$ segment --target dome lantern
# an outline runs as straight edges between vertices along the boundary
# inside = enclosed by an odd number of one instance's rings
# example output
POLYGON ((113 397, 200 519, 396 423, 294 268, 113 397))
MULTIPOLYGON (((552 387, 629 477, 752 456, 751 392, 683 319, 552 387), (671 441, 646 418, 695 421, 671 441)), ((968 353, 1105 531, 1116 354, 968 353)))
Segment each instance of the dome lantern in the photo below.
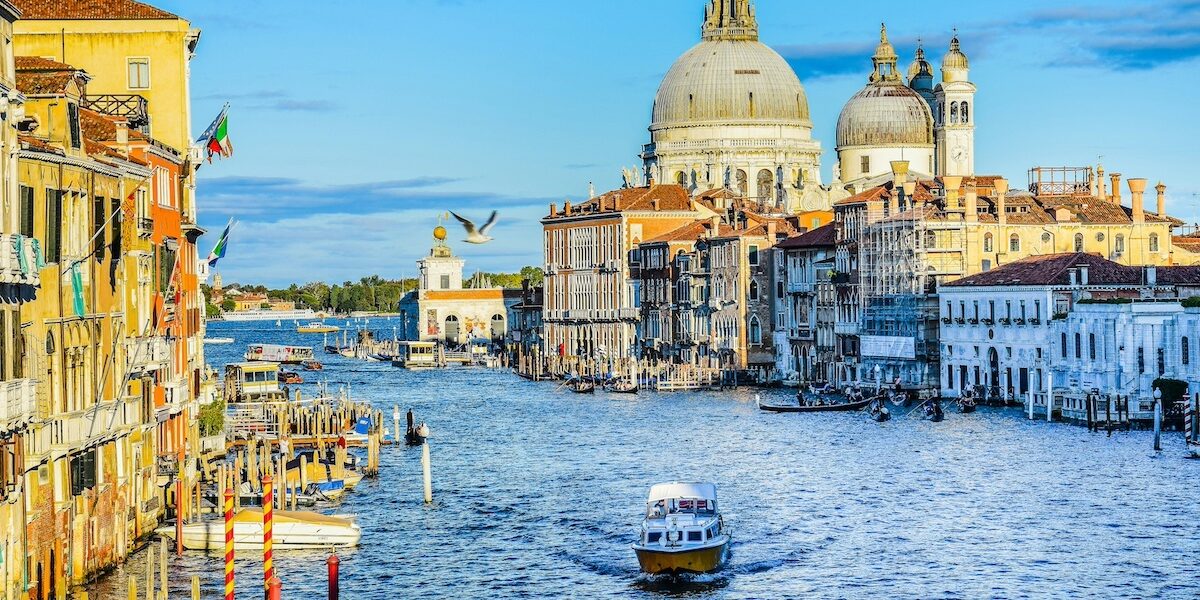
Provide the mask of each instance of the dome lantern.
POLYGON ((910 87, 916 88, 925 86, 925 82, 928 81, 928 87, 932 88, 932 79, 933 73, 931 64, 927 60, 923 45, 919 39, 918 44, 913 62, 909 66, 907 73, 910 87))
POLYGON ((704 41, 727 40, 737 40, 758 41, 758 28, 754 8, 750 4, 749 0, 711 0, 706 9, 705 19, 702 29, 702 37, 704 41))
POLYGON ((969 62, 967 57, 961 50, 960 43, 956 31, 951 40, 948 53, 943 57, 941 68, 944 82, 959 81, 966 81, 969 68, 969 62))
POLYGON ((899 83, 900 79, 897 70, 898 56, 889 41, 887 35, 886 24, 881 24, 880 42, 872 58, 874 70, 869 79, 870 83, 888 82, 899 83))

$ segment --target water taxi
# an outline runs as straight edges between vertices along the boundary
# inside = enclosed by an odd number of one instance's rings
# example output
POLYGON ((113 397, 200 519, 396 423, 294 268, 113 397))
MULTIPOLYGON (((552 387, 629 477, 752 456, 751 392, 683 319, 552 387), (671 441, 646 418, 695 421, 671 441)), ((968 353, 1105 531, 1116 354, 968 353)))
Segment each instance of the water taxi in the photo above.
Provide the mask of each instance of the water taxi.
POLYGON ((649 493, 646 508, 646 515, 642 525, 638 542, 632 546, 638 558, 642 571, 651 574, 705 573, 720 569, 727 558, 731 537, 718 510, 715 483, 681 483, 677 482, 653 485, 649 493))
POLYGON ((331 333, 341 331, 338 326, 315 321, 309 323, 297 326, 297 333, 305 334, 318 333, 331 333))
POLYGON ((436 346, 435 342, 409 341, 399 343, 398 355, 392 358, 392 365, 398 367, 409 369, 435 368, 439 366, 436 346))
POLYGON ((253 361, 252 363, 238 363, 226 365, 224 380, 224 398, 227 404, 286 402, 288 397, 279 384, 279 364, 253 361))
POLYGON ((270 362, 286 364, 300 364, 306 360, 311 360, 315 357, 312 348, 308 347, 264 344, 250 344, 245 355, 245 360, 254 362, 255 361, 270 362))
MULTIPOLYGON (((359 544, 362 533, 361 527, 351 518, 324 515, 312 512, 275 510, 273 514, 272 527, 273 548, 279 550, 342 547, 353 547, 359 544)), ((210 520, 186 524, 182 528, 183 547, 190 550, 223 550, 225 542, 224 520, 210 520)), ((261 509, 244 508, 234 516, 233 536, 235 550, 261 550, 263 546, 263 514, 261 509)), ((173 525, 159 528, 155 532, 173 540, 177 531, 173 525)))

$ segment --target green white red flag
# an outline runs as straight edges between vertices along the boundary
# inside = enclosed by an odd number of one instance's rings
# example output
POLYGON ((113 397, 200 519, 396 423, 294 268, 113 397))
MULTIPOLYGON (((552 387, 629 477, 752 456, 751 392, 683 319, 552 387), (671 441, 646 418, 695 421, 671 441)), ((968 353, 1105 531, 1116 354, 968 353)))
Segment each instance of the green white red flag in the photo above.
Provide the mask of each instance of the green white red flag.
POLYGON ((206 130, 201 138, 206 150, 208 162, 211 164, 213 155, 218 155, 224 159, 232 156, 233 146, 228 133, 228 105, 226 105, 218 116, 206 130))

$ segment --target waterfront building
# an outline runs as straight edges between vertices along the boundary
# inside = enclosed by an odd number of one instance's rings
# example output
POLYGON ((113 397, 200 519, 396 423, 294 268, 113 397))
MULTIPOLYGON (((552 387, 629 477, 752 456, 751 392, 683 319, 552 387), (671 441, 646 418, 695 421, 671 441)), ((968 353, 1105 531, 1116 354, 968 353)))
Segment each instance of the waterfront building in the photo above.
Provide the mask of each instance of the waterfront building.
POLYGON ((833 280, 837 233, 835 224, 828 224, 817 229, 791 237, 779 243, 775 250, 782 258, 786 270, 784 282, 783 318, 778 320, 776 335, 776 367, 785 378, 795 375, 802 381, 813 382, 832 381, 835 352, 836 294, 833 280))
POLYGON ((786 60, 758 39, 758 15, 749 0, 709 0, 701 29, 701 42, 682 55, 668 70, 653 101, 650 142, 643 147, 641 156, 647 178, 654 182, 673 183, 695 195, 714 189, 731 189, 754 204, 760 212, 787 214, 828 211, 833 191, 821 185, 820 164, 821 144, 811 136, 813 128, 805 89, 786 60))
MULTIPOLYGON (((18 599, 24 590, 24 573, 26 510, 25 448, 32 424, 38 417, 36 386, 37 373, 27 366, 21 315, 23 306, 34 299, 41 285, 38 262, 42 247, 23 217, 25 197, 19 192, 17 184, 17 154, 9 150, 0 159, 0 566, 3 570, 0 579, 0 596, 18 599)), ((18 147, 17 126, 24 111, 24 96, 17 89, 11 44, 0 55, 0 102, 6 107, 0 114, 0 144, 10 150, 18 147)), ((8 0, 0 0, 0 38, 9 39, 12 34, 12 26, 19 13, 8 0)))
POLYGON ((542 339, 544 335, 544 328, 542 317, 544 290, 542 285, 534 286, 527 277, 522 280, 522 288, 517 302, 508 307, 509 330, 506 341, 510 351, 510 357, 518 364, 517 359, 524 357, 532 357, 536 360, 540 356, 542 339))
POLYGON ((652 184, 644 187, 630 187, 605 193, 578 205, 566 201, 561 208, 552 204, 549 215, 543 218, 545 270, 544 320, 545 324, 545 350, 556 356, 589 359, 624 359, 636 355, 636 325, 639 319, 638 299, 640 294, 632 274, 631 254, 642 243, 700 219, 716 216, 715 212, 699 202, 682 186, 652 184))
POLYGON ((1044 407, 1050 389, 1066 417, 1084 420, 1084 400, 1093 389, 1109 395, 1132 396, 1131 412, 1136 419, 1148 416, 1143 406, 1151 400, 1153 379, 1172 375, 1172 318, 1181 311, 1179 300, 1200 293, 1200 266, 1124 266, 1092 253, 1064 253, 1030 257, 944 285, 940 288, 941 394, 955 397, 965 389, 982 389, 989 399, 1025 403, 1032 392, 1034 405, 1044 407))
POLYGON ((439 226, 434 232, 434 245, 429 255, 417 261, 419 272, 417 289, 405 295, 399 303, 405 340, 420 341, 441 341, 451 350, 475 341, 502 342, 506 336, 508 321, 504 289, 494 287, 464 287, 463 272, 465 261, 454 254, 445 240, 445 230, 439 226))

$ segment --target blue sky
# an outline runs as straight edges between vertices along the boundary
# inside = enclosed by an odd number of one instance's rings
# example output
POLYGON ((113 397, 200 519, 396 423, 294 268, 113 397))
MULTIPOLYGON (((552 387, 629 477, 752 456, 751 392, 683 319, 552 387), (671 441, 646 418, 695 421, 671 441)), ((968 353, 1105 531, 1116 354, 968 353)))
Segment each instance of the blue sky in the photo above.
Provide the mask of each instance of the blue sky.
MULTIPOLYGON (((200 169, 200 219, 212 232, 202 243, 206 252, 230 215, 241 221, 220 269, 226 281, 290 282, 355 280, 369 274, 412 277, 439 214, 448 209, 484 220, 492 207, 502 211, 495 242, 480 248, 454 243, 471 270, 511 270, 540 262, 540 219, 550 202, 586 198, 589 180, 601 191, 620 185, 620 167, 636 165, 658 82, 676 58, 697 42, 704 0, 519 1, 515 0, 357 0, 353 3, 211 0, 205 3, 159 0, 155 4, 189 19, 204 31, 192 71, 193 135, 199 134, 227 100, 232 106, 230 125, 236 156, 200 169)), ((835 123, 842 104, 865 83, 881 20, 885 22, 906 66, 919 36, 936 67, 956 27, 977 85, 976 172, 1002 174, 1019 185, 1032 165, 1094 165, 1100 155, 1107 170, 1168 183, 1169 212, 1189 221, 1200 220, 1200 187, 1194 176, 1200 125, 1191 112, 1200 93, 1200 0, 1145 2, 1087 2, 1047 8, 1040 2, 899 4, 892 2, 821 3, 757 0, 761 39, 789 59, 807 89, 826 182, 831 177, 835 123)))

